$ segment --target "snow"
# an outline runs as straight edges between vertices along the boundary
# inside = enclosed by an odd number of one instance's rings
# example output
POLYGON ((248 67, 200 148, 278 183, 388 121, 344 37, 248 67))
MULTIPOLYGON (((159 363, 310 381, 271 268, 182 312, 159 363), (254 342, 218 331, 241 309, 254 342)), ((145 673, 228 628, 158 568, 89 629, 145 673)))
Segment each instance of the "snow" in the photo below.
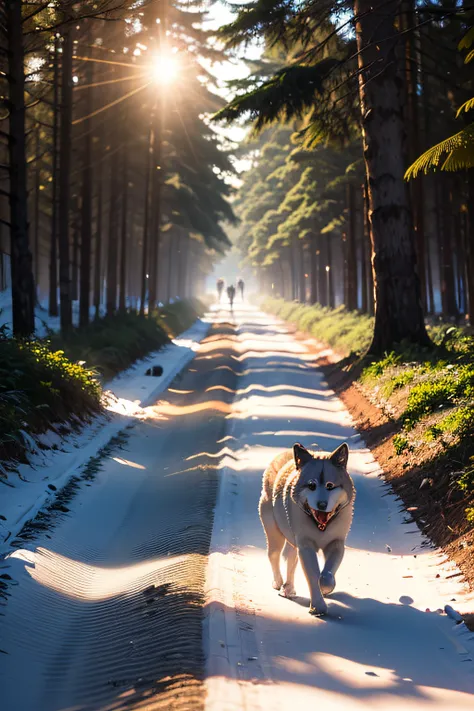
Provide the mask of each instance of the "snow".
POLYGON ((146 407, 151 406, 177 375, 193 358, 198 345, 209 329, 209 319, 197 319, 193 326, 160 350, 151 354, 108 383, 108 413, 95 418, 77 434, 62 439, 57 433, 50 431, 39 438, 42 443, 58 449, 38 450, 31 440, 31 447, 36 450, 30 457, 30 463, 18 466, 18 475, 9 474, 8 485, 3 484, 0 501, 0 542, 0 557, 11 551, 10 543, 27 522, 31 519, 54 498, 55 492, 48 487, 52 485, 57 489, 64 487, 74 474, 78 473, 109 441, 135 419, 144 416, 146 407), (159 363, 163 368, 163 375, 158 378, 144 375, 149 363, 159 363))
POLYGON ((417 710, 472 709, 474 688, 474 635, 462 624, 457 625, 442 612, 447 604, 459 611, 472 610, 473 600, 454 565, 424 540, 414 524, 406 523, 401 504, 381 478, 381 470, 355 430, 350 415, 314 367, 304 344, 294 341, 282 323, 263 314, 239 312, 238 347, 245 356, 226 444, 232 451, 222 471, 208 566, 205 632, 207 667, 207 711, 260 710, 280 711, 290 708, 323 708, 327 711, 350 711, 364 708, 417 710), (270 567, 266 556, 264 535, 257 513, 262 471, 275 454, 299 440, 308 447, 315 444, 329 451, 345 439, 351 448, 349 464, 357 492, 353 525, 348 540, 348 549, 337 578, 336 592, 329 598, 329 617, 314 619, 308 613, 308 589, 299 565, 296 578, 297 601, 285 600, 272 589, 270 567))
MULTIPOLYGON (((51 317, 48 312, 47 299, 41 299, 35 309, 35 335, 40 338, 46 337, 50 331, 57 332, 60 330, 60 317, 51 317)), ((12 323, 12 307, 10 289, 0 292, 0 326, 7 326, 11 331, 12 323)), ((73 314, 73 321, 74 325, 78 325, 79 321, 79 302, 75 301, 72 306, 73 314)), ((91 305, 90 312, 90 317, 93 318, 95 314, 95 308, 91 305)), ((101 306, 101 316, 105 313, 104 308, 101 306)))

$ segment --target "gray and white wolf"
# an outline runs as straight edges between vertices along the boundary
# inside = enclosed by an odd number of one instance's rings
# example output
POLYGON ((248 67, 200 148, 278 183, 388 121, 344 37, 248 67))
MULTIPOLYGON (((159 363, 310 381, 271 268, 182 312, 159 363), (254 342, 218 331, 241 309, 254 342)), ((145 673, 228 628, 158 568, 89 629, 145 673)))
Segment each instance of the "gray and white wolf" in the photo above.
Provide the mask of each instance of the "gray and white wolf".
POLYGON ((323 597, 335 589, 335 575, 343 559, 346 539, 352 522, 355 489, 347 468, 349 452, 348 445, 344 443, 331 453, 309 451, 300 444, 294 444, 293 451, 288 450, 276 456, 264 472, 262 491, 259 504, 259 514, 267 539, 267 551, 273 573, 273 587, 287 597, 295 597, 294 580, 295 570, 299 559, 306 577, 310 592, 310 613, 319 616, 327 614, 327 605, 323 597), (282 577, 280 569, 280 558, 282 551, 287 563, 286 582, 282 577), (320 571, 318 558, 319 551, 324 555, 324 568, 320 571))

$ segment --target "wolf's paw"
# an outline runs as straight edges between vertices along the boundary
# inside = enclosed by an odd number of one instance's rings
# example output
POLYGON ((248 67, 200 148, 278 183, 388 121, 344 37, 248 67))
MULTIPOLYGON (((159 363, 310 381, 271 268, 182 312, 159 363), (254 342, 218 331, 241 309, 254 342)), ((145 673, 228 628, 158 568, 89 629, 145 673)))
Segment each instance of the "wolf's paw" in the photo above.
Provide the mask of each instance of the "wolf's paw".
POLYGON ((281 593, 282 596, 288 598, 292 598, 296 596, 296 591, 293 585, 288 583, 285 583, 282 588, 281 593))
POLYGON ((309 612, 312 616, 321 617, 325 616, 328 612, 328 608, 326 604, 325 603, 321 605, 321 604, 316 607, 312 605, 310 607, 309 612))
POLYGON ((274 580, 272 584, 272 587, 276 590, 280 590, 283 584, 283 580, 281 577, 280 579, 274 580))
POLYGON ((328 595, 333 592, 335 587, 336 583, 334 575, 330 572, 326 572, 321 575, 320 580, 320 588, 323 595, 328 595))

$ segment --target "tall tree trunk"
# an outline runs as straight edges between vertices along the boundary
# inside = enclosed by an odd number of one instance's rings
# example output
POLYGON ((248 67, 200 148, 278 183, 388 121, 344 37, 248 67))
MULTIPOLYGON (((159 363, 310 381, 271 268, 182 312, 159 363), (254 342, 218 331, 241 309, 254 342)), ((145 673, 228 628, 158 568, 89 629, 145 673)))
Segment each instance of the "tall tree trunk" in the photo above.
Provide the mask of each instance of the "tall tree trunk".
POLYGON ((106 297, 106 309, 108 317, 116 312, 117 303, 117 267, 119 226, 119 153, 115 144, 112 149, 113 153, 110 162, 110 171, 109 224, 107 254, 107 274, 106 297))
POLYGON ((59 202, 58 219, 59 241, 59 275, 60 297, 60 316, 61 328, 64 332, 72 327, 72 301, 70 267, 69 225, 70 201, 70 180, 72 133, 72 62, 73 44, 71 28, 66 28, 64 35, 62 50, 61 93, 61 111, 59 157, 59 202))
POLYGON ((296 298, 297 288, 296 271, 295 258, 294 237, 290 238, 289 253, 290 275, 290 288, 291 300, 294 300, 296 298))
POLYGON ((361 267, 360 277, 361 287, 361 312, 365 314, 369 313, 368 273, 368 258, 367 253, 370 249, 370 241, 366 232, 365 208, 364 203, 364 191, 363 186, 360 192, 361 203, 360 204, 361 209, 359 215, 359 252, 361 267))
MULTIPOLYGON (((91 118, 84 120, 84 140, 82 156, 83 163, 82 178, 82 200, 80 278, 80 292, 79 325, 84 328, 89 322, 90 307, 92 226, 92 145, 91 118)), ((86 84, 91 84, 93 80, 93 62, 86 62, 85 75, 86 84)), ((92 90, 88 89, 85 104, 85 115, 89 116, 92 112, 92 90)))
POLYGON ((348 181, 346 188, 346 196, 348 213, 347 230, 347 243, 346 247, 347 263, 347 296, 346 307, 352 311, 357 309, 358 301, 357 258, 356 235, 356 217, 355 194, 354 185, 348 181))
POLYGON ((156 307, 157 303, 158 287, 158 262, 161 239, 161 194, 162 152, 161 148, 162 140, 162 102, 159 98, 157 102, 157 108, 154 123, 153 158, 152 173, 152 185, 151 190, 152 194, 150 248, 149 275, 149 312, 153 311, 156 307))
POLYGON ((363 209, 364 213, 364 235, 365 251, 367 262, 367 283, 368 309, 369 315, 374 315, 375 306, 374 301, 375 297, 374 292, 373 269, 372 258, 372 248, 371 227, 369 216, 369 199, 368 192, 367 177, 365 177, 363 185, 364 205, 363 209))
POLYGON ((153 164, 153 143, 154 137, 151 123, 150 126, 147 145, 147 154, 145 180, 144 201, 144 211, 142 241, 143 242, 142 251, 141 278, 140 305, 140 314, 144 315, 145 303, 147 295, 149 260, 149 243, 150 189, 151 180, 150 176, 153 164))
POLYGON ((306 281, 304 261, 305 255, 305 243, 302 239, 298 239, 297 245, 298 243, 299 261, 298 259, 299 267, 299 300, 302 304, 306 303, 306 281))
POLYGON ((40 248, 39 244, 40 230, 40 185, 41 179, 40 138, 40 128, 38 124, 36 129, 35 144, 35 181, 34 192, 35 196, 34 221, 34 277, 36 288, 36 297, 38 300, 39 292, 40 266, 40 248))
POLYGON ((334 280, 333 272, 334 272, 332 260, 332 238, 331 233, 328 232, 326 235, 326 252, 327 256, 326 275, 327 300, 327 304, 330 308, 334 308, 335 303, 334 300, 334 289, 333 278, 334 280))
POLYGON ((375 321, 373 338, 369 350, 374 355, 390 351, 396 343, 405 340, 422 345, 429 343, 424 322, 414 243, 414 235, 404 174, 406 166, 403 115, 403 80, 400 74, 400 63, 398 53, 399 36, 396 27, 399 3, 394 0, 375 6, 371 0, 354 0, 359 69, 359 89, 361 108, 364 157, 368 184, 375 292, 375 321))
POLYGON ((127 232, 128 226, 128 148, 126 142, 122 149, 122 218, 121 241, 121 245, 119 277, 119 310, 123 313, 126 309, 126 277, 127 255, 127 244, 128 236, 127 232))
POLYGON ((467 284, 468 306, 469 320, 472 327, 474 320, 474 173, 470 169, 468 176, 468 183, 469 209, 468 213, 467 256, 467 284))
POLYGON ((28 221, 28 209, 25 132, 24 49, 22 23, 22 2, 18 0, 6 0, 5 9, 6 33, 8 45, 9 102, 9 161, 10 193, 9 197, 10 209, 12 313, 13 317, 13 332, 15 336, 30 336, 34 331, 35 288, 34 284, 32 258, 29 246, 28 221))
POLYGON ((72 219, 73 243, 72 272, 72 302, 78 301, 79 297, 79 262, 80 240, 80 200, 77 195, 73 201, 74 205, 72 219))
POLYGON ((53 85, 53 124, 52 147, 52 198, 51 235, 49 261, 49 315, 55 317, 59 314, 57 295, 58 283, 58 168, 58 150, 59 128, 59 115, 60 111, 59 102, 59 79, 60 59, 59 46, 60 46, 58 33, 56 33, 54 43, 54 62, 53 85))
MULTIPOLYGON (((403 29, 405 33, 405 70, 406 92, 405 123, 408 134, 408 164, 412 164, 421 153, 419 117, 417 88, 418 84, 418 54, 415 50, 415 43, 419 34, 416 28, 415 0, 403 0, 403 29)), ((415 233, 418 269, 422 302, 425 313, 427 308, 425 241, 423 180, 415 180, 410 183, 411 204, 415 233)))
POLYGON ((95 227, 95 240, 94 263, 94 300, 95 318, 98 319, 100 315, 100 310, 102 290, 102 246, 103 204, 102 161, 99 161, 97 168, 97 209, 95 227))
POLYGON ((312 231, 310 239, 310 267, 311 271, 310 294, 310 303, 313 304, 317 303, 318 299, 318 257, 317 253, 318 243, 318 237, 316 233, 312 231))
POLYGON ((449 178, 445 176, 446 180, 443 180, 442 191, 443 200, 442 221, 442 228, 440 234, 440 269, 441 295, 443 314, 448 317, 457 319, 458 315, 458 311, 456 303, 455 282, 452 248, 452 231, 453 225, 451 217, 452 209, 452 195, 447 184, 449 178))

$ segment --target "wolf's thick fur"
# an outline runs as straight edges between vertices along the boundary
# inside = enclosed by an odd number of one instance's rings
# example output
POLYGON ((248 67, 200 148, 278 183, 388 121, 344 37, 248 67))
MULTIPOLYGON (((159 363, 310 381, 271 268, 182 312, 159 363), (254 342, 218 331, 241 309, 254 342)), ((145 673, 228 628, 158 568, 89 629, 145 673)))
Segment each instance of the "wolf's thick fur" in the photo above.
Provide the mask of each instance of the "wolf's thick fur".
POLYGON ((310 590, 310 613, 317 615, 327 614, 327 605, 323 596, 332 592, 335 586, 335 575, 344 556, 345 541, 352 522, 355 491, 352 480, 347 471, 348 446, 344 443, 332 453, 310 452, 300 445, 295 443, 293 451, 288 450, 277 456, 264 472, 262 491, 259 504, 259 512, 267 540, 267 550, 274 577, 273 586, 287 597, 295 596, 294 577, 297 563, 300 559, 310 590), (287 575, 284 583, 280 569, 280 556, 282 552, 287 562, 287 575), (317 554, 322 551, 325 561, 322 573, 319 567, 317 554))

